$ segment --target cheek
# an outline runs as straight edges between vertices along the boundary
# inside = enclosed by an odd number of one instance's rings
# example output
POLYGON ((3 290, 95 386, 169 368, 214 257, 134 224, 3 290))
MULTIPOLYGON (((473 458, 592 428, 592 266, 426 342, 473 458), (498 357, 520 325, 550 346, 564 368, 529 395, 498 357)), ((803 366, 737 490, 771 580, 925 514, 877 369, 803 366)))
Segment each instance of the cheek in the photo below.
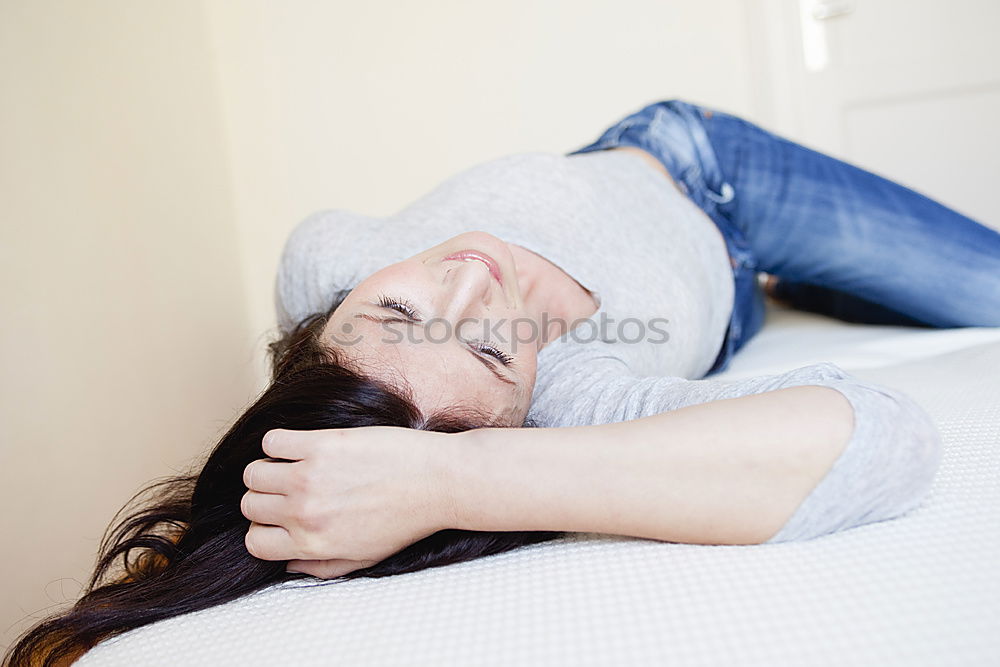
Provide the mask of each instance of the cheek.
POLYGON ((539 325, 536 321, 526 317, 517 317, 512 324, 510 333, 513 349, 515 353, 529 353, 532 349, 536 349, 541 333, 539 325))

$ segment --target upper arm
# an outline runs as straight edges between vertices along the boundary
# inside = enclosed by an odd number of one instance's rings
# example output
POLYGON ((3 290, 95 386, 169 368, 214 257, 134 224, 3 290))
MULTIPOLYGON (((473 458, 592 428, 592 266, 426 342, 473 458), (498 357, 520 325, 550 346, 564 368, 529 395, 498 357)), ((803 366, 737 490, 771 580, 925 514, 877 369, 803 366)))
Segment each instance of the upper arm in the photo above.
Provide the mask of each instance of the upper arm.
POLYGON ((532 410, 540 424, 556 426, 591 425, 625 421, 703 403, 761 393, 794 386, 824 384, 849 377, 843 370, 831 363, 819 363, 790 370, 782 373, 762 375, 740 380, 725 380, 711 379, 691 380, 674 376, 638 376, 631 372, 621 360, 602 352, 597 345, 583 346, 567 350, 562 357, 556 360, 546 377, 539 376, 532 400, 532 410))
POLYGON ((910 397, 900 391, 880 385, 850 378, 828 382, 828 386, 842 393, 852 405, 855 423, 850 441, 842 454, 781 530, 767 541, 778 542, 809 539, 848 528, 895 518, 917 507, 929 490, 940 464, 942 449, 940 432, 930 415, 910 397))
POLYGON ((538 405, 539 412, 557 425, 586 425, 625 421, 703 403, 800 386, 815 385, 839 392, 850 406, 852 424, 847 445, 784 525, 767 542, 777 542, 808 539, 854 526, 894 518, 916 507, 927 493, 941 459, 941 438, 933 420, 919 404, 900 391, 854 378, 833 363, 814 364, 785 372, 731 381, 707 379, 692 380, 676 377, 643 377, 630 374, 620 366, 609 362, 590 364, 594 372, 589 374, 584 363, 570 385, 553 382, 545 383, 538 405))
POLYGON ((351 288, 364 277, 375 260, 370 249, 371 237, 374 231, 368 218, 345 210, 333 209, 315 212, 297 223, 290 233, 284 245, 274 285, 274 299, 279 328, 287 332, 308 315, 328 309, 338 294, 351 288))

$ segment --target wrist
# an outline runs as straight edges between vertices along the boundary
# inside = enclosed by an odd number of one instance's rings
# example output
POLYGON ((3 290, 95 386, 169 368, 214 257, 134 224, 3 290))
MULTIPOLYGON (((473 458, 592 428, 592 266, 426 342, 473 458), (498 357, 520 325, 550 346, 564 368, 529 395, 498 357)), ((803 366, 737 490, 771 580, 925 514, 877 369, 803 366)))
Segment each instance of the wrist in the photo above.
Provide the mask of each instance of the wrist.
POLYGON ((474 429, 468 431, 453 433, 439 433, 441 437, 432 441, 428 455, 430 471, 428 476, 431 495, 439 530, 450 529, 460 529, 475 530, 469 508, 475 501, 470 497, 468 488, 470 483, 474 484, 475 456, 483 448, 485 431, 490 429, 474 429))
POLYGON ((565 452, 569 444, 562 439, 564 429, 524 428, 497 428, 475 429, 450 435, 438 452, 439 499, 450 528, 477 531, 517 531, 564 530, 563 524, 571 524, 572 507, 578 503, 576 494, 582 490, 578 483, 580 477, 570 478, 565 475, 565 452))

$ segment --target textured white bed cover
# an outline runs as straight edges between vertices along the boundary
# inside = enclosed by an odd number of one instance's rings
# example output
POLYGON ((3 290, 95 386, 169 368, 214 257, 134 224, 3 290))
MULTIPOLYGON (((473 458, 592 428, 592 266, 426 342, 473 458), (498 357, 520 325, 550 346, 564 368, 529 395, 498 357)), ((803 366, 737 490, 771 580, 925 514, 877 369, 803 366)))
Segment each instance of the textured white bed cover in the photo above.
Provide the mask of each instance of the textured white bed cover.
POLYGON ((767 325, 736 358, 722 379, 777 372, 828 360, 859 376, 909 393, 935 416, 944 438, 944 459, 931 493, 922 506, 902 517, 799 543, 744 546, 686 545, 607 535, 581 534, 474 561, 395 577, 321 585, 284 584, 220 607, 157 623, 104 642, 75 663, 81 667, 151 665, 791 665, 1000 665, 1000 328, 933 330, 847 324, 825 317, 769 306, 767 325))

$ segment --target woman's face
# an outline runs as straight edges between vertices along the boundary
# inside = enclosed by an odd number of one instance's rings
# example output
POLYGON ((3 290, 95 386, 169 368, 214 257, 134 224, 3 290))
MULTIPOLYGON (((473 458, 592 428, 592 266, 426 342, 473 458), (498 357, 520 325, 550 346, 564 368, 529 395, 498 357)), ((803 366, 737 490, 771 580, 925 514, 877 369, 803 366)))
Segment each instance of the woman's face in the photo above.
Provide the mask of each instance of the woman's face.
POLYGON ((515 263, 507 243, 483 231, 465 232, 407 259, 377 271, 356 286, 333 313, 323 331, 324 341, 341 349, 364 373, 393 384, 401 378, 412 390, 413 400, 426 416, 453 407, 468 407, 489 413, 514 427, 524 423, 535 381, 539 343, 537 314, 527 312, 523 303, 515 263), (480 253, 481 259, 475 259, 471 253, 480 253))

